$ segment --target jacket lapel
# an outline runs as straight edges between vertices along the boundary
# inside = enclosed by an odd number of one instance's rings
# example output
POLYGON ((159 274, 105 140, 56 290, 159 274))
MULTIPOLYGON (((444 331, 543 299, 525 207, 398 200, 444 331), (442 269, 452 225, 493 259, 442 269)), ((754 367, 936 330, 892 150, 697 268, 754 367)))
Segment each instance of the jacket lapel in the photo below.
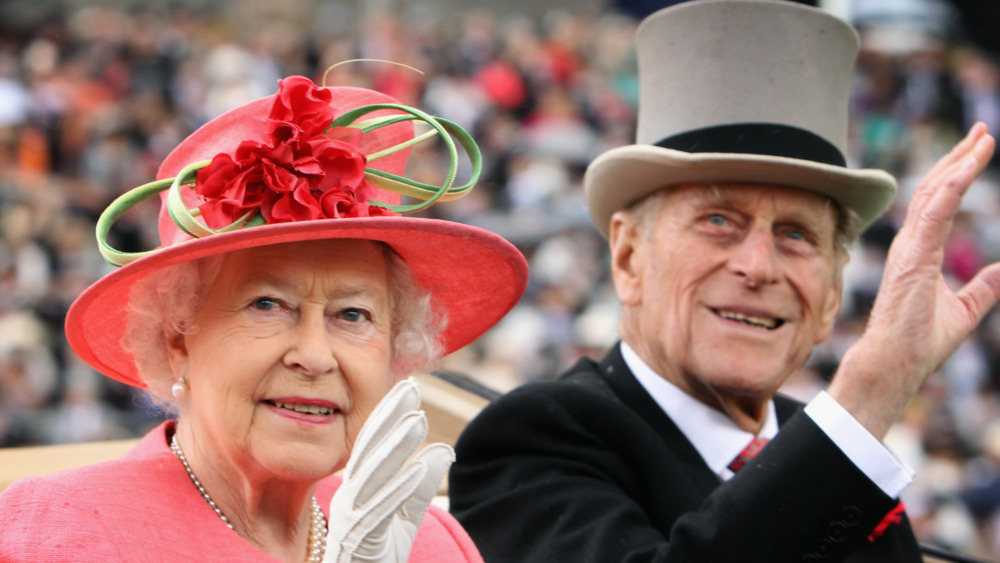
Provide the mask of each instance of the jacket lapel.
POLYGON ((774 396, 775 408, 779 427, 785 424, 792 416, 803 408, 803 404, 790 398, 779 395, 774 396))
POLYGON ((630 408, 659 436, 675 458, 676 462, 684 466, 687 474, 700 492, 705 496, 720 484, 719 478, 705 463, 697 451, 675 424, 635 378, 622 357, 619 343, 613 347, 600 364, 600 374, 606 381, 620 401, 630 408))

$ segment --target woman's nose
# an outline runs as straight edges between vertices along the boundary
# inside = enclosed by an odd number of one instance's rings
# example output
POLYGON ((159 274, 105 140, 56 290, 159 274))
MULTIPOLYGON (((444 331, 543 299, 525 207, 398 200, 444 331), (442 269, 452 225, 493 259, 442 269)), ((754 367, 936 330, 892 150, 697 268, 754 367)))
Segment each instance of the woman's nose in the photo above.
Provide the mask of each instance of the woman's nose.
POLYGON ((332 372, 337 369, 337 365, 332 339, 327 329, 325 315, 317 312, 304 312, 300 317, 291 337, 291 341, 284 357, 285 365, 305 375, 312 376, 317 376, 332 372))

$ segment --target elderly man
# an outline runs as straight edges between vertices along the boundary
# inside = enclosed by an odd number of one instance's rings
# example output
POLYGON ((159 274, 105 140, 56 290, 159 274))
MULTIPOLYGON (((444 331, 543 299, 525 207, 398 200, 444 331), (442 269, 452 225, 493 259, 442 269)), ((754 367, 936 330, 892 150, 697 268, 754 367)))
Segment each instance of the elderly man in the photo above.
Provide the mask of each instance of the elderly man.
POLYGON ((584 180, 588 204, 597 227, 609 239, 612 278, 623 305, 619 342, 600 363, 584 358, 556 381, 530 384, 509 393, 485 409, 460 438, 450 480, 451 507, 489 562, 752 561, 921 561, 920 550, 898 498, 913 473, 880 442, 928 376, 942 364, 1000 297, 1000 267, 992 265, 954 293, 941 279, 942 247, 962 196, 993 153, 994 141, 980 124, 929 172, 911 201, 907 218, 894 242, 866 333, 846 354, 828 390, 804 407, 776 394, 788 377, 805 363, 813 346, 829 336, 839 307, 846 246, 891 204, 896 182, 883 171, 847 169, 845 161, 847 97, 859 39, 848 24, 815 8, 774 0, 696 0, 659 11, 642 23, 637 36, 641 87, 638 144, 610 150, 591 163, 584 180))

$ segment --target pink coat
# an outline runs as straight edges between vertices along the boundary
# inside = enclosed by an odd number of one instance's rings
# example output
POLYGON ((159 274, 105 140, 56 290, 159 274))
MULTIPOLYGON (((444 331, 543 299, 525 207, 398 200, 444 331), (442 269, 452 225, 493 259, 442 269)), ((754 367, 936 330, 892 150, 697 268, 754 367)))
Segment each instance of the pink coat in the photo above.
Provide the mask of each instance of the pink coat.
MULTIPOLYGON (((276 561, 227 528, 192 485, 182 466, 168 448, 166 436, 170 421, 151 431, 129 452, 119 459, 43 477, 29 478, 16 482, 0 495, 0 561, 66 562, 157 561, 169 562, 196 561, 271 562, 276 561)), ((409 557, 409 562, 482 562, 480 555, 467 534, 448 513, 432 505, 422 521, 409 557)), ((323 480, 317 488, 317 498, 326 513, 332 495, 341 482, 337 475, 323 480)))

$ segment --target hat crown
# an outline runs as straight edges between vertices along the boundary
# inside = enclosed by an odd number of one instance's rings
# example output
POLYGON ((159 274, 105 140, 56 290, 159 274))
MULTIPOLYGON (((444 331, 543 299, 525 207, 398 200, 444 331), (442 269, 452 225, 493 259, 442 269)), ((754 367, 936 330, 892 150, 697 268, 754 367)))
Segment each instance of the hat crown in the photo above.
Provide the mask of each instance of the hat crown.
MULTIPOLYGON (((222 114, 192 133, 165 158, 157 173, 157 179, 170 178, 178 175, 184 167, 198 161, 209 160, 219 154, 233 154, 242 143, 268 143, 270 134, 268 114, 280 94, 274 94, 251 102, 222 114)), ((322 88, 329 92, 338 115, 367 104, 399 103, 393 98, 380 92, 357 87, 338 86, 322 88)), ((362 154, 368 154, 411 139, 415 133, 412 122, 401 122, 362 136, 359 149, 362 154)), ((158 227, 161 247, 172 246, 194 238, 181 229, 169 210, 166 192, 162 192, 158 227)), ((371 168, 400 175, 405 171, 409 149, 403 149, 368 164, 371 168)), ((399 204, 402 199, 400 194, 374 187, 372 191, 376 200, 393 205, 399 204)), ((196 208, 202 201, 191 191, 183 191, 181 196, 187 207, 196 208)), ((393 114, 388 109, 371 114, 375 116, 393 114)))
MULTIPOLYGON (((779 0, 694 0, 660 11, 646 18, 638 30, 637 41, 640 89, 637 144, 655 144, 696 130, 736 124, 771 124, 797 129, 819 137, 838 151, 842 162, 846 144, 848 103, 853 67, 859 44, 857 34, 846 22, 819 9, 779 0)), ((690 146, 671 147, 692 152, 741 152, 690 146)))
POLYGON ((604 151, 589 165, 583 181, 588 208, 599 230, 608 237, 612 215, 658 190, 683 183, 746 183, 788 186, 827 196, 858 217, 861 229, 869 225, 890 206, 896 189, 895 179, 883 170, 851 170, 847 165, 848 106, 855 60, 861 42, 850 24, 817 8, 782 0, 690 0, 653 13, 640 24, 636 37, 640 82, 637 143, 604 151))

